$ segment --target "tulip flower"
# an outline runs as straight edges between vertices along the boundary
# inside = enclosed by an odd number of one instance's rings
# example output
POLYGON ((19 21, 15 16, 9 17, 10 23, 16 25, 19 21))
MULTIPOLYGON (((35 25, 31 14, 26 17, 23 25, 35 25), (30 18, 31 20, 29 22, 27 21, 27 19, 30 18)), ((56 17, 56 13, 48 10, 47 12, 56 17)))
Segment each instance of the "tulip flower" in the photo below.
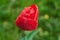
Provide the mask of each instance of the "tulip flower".
POLYGON ((16 20, 16 23, 17 27, 23 30, 29 31, 37 29, 38 25, 38 6, 34 4, 33 4, 29 7, 25 7, 23 11, 22 9, 22 11, 19 15, 16 20))

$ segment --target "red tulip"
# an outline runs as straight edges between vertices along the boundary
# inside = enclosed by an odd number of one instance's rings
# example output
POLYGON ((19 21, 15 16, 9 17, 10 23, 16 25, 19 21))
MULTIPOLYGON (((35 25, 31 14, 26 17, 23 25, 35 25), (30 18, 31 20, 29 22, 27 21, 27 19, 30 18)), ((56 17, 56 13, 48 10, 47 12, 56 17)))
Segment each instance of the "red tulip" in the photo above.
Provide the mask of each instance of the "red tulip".
POLYGON ((20 14, 17 18, 16 20, 16 24, 18 27, 19 28, 23 30, 28 30, 26 31, 35 30, 38 26, 38 6, 34 4, 29 7, 26 7, 20 14))

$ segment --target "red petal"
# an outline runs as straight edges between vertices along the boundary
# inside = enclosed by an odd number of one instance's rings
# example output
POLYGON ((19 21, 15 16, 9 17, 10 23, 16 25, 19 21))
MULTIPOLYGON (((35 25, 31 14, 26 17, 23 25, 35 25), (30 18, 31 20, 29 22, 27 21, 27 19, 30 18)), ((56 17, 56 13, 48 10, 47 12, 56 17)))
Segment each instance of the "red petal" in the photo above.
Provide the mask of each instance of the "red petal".
POLYGON ((37 28, 38 24, 38 9, 37 5, 34 4, 29 7, 26 7, 17 18, 16 20, 16 24, 20 29, 27 30, 35 30, 37 28))

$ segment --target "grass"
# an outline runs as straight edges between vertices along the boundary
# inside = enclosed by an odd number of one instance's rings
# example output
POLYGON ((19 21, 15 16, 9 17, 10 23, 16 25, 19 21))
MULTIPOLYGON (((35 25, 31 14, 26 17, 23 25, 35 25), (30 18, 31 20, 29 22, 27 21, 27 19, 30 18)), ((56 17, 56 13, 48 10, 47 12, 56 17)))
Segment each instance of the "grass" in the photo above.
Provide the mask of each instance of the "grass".
MULTIPOLYGON (((24 8, 25 7, 30 6, 32 4, 37 4, 39 9, 39 24, 38 28, 40 28, 40 31, 36 34, 38 35, 34 35, 36 36, 32 39, 35 40, 60 40, 60 0, 0 0, 0 40, 18 40, 26 34, 24 33, 23 32, 23 31, 17 28, 17 27, 15 23, 15 21, 17 17, 24 8), (46 17, 46 15, 47 15, 47 16, 46 17), (24 34, 24 35, 23 36, 23 34, 24 34)), ((28 32, 29 32, 29 31, 28 30, 28 32)))

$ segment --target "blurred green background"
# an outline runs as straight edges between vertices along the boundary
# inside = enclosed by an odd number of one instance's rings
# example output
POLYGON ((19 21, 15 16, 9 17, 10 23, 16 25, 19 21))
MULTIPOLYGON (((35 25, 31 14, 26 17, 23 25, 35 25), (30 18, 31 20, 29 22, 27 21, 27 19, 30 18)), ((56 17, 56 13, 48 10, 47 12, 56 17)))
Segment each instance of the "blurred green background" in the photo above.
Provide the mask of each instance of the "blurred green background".
POLYGON ((60 0, 0 0, 0 40, 20 40, 20 38, 21 38, 25 35, 26 35, 31 31, 27 31, 23 32, 23 31, 18 29, 15 23, 15 21, 17 17, 24 8, 25 7, 30 6, 32 4, 37 4, 39 9, 39 26, 38 27, 40 31, 33 37, 33 40, 60 40, 60 0))

